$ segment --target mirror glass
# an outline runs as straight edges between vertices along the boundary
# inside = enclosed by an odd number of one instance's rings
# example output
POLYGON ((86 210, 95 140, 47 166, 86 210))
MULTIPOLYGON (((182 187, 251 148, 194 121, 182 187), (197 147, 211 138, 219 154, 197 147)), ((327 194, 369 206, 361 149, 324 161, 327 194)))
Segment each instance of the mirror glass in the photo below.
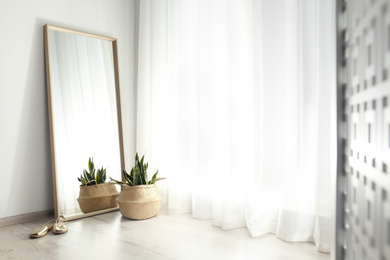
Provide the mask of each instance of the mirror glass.
POLYGON ((84 169, 88 169, 88 159, 92 157, 96 168, 106 167, 107 182, 110 176, 115 179, 121 179, 121 169, 124 168, 119 86, 116 39, 49 25, 44 26, 45 37, 46 73, 47 78, 51 143, 55 209, 55 216, 64 215, 69 219, 73 219, 102 213, 117 210, 117 207, 85 214, 81 212, 77 199, 80 191, 80 183, 77 179, 82 174, 84 169))

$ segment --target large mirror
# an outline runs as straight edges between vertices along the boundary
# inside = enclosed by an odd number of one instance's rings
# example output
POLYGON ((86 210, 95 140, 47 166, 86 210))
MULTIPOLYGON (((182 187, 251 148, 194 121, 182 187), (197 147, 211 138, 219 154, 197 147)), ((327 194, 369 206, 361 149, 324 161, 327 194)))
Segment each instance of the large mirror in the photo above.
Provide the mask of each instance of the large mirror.
POLYGON ((50 25, 44 25, 46 73, 47 81, 52 163, 55 216, 65 215, 69 220, 117 210, 117 207, 86 213, 81 212, 77 199, 80 191, 80 183, 77 178, 88 168, 88 159, 92 157, 96 168, 105 167, 108 182, 110 177, 121 180, 121 169, 125 168, 124 159, 118 67, 117 42, 115 38, 107 37, 73 30, 50 25))

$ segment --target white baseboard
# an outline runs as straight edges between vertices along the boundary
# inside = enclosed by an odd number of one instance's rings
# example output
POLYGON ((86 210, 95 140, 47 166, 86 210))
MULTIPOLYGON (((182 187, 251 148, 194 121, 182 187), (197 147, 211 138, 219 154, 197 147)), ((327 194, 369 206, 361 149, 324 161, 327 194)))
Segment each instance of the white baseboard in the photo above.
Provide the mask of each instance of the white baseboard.
POLYGON ((42 211, 32 212, 30 213, 13 216, 2 218, 0 218, 0 227, 8 226, 11 225, 18 224, 43 218, 47 217, 48 216, 54 216, 54 211, 52 210, 46 210, 42 211))

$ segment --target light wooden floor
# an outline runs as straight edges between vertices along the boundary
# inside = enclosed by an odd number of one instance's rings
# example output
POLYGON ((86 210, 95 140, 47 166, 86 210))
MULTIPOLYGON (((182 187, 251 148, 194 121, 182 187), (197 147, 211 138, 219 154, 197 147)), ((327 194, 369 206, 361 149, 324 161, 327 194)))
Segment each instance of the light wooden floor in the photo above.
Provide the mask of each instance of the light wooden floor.
POLYGON ((29 234, 33 229, 47 220, 29 222, 0 228, 0 259, 115 259, 203 259, 253 259, 276 260, 310 260, 314 259, 329 260, 329 254, 323 254, 316 252, 314 244, 308 243, 289 243, 281 241, 272 234, 257 238, 252 238, 246 228, 225 231, 213 226, 211 221, 193 219, 190 215, 179 215, 171 216, 160 213, 156 218, 140 221, 134 221, 123 218, 119 211, 69 222, 69 232, 61 235, 55 235, 51 233, 39 239, 30 239, 29 234))

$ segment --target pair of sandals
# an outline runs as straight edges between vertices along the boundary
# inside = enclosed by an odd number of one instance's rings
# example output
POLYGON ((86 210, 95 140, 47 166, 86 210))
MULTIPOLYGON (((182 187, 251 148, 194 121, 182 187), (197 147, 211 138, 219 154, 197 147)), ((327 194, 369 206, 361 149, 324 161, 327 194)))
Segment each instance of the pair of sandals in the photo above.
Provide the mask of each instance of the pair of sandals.
POLYGON ((57 219, 53 219, 47 222, 43 225, 33 230, 30 234, 30 238, 39 238, 45 236, 51 229, 54 234, 62 234, 67 232, 68 231, 66 218, 62 215, 60 215, 57 219))

